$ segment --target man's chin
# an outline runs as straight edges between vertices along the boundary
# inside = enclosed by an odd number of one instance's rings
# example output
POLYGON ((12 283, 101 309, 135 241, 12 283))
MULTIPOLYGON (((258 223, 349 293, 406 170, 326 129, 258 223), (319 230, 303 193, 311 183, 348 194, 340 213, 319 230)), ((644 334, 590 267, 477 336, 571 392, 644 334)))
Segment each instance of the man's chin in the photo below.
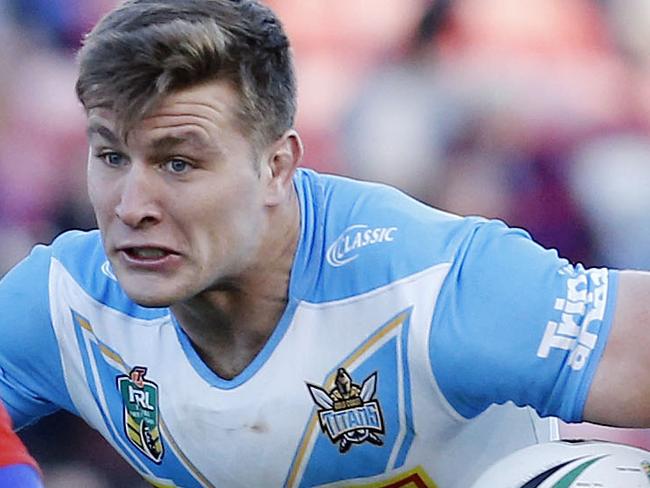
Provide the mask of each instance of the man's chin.
POLYGON ((124 291, 129 298, 139 306, 147 308, 166 308, 179 301, 179 298, 168 294, 159 292, 154 294, 152 293, 143 293, 142 290, 133 290, 125 289, 124 291))
POLYGON ((140 306, 148 308, 165 308, 185 298, 176 287, 170 287, 170 279, 164 280, 160 278, 154 279, 134 279, 128 274, 120 276, 120 274, 116 273, 118 281, 122 289, 129 299, 140 306))

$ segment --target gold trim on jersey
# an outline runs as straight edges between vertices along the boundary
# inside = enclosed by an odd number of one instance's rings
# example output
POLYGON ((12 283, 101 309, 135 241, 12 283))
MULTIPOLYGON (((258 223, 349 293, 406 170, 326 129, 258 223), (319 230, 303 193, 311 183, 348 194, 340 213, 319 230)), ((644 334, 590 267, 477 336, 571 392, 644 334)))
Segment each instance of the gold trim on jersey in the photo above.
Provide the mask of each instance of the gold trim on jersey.
MULTIPOLYGON (((198 481, 206 488, 216 488, 196 467, 186 456, 180 448, 167 427, 161 415, 160 416, 159 425, 165 439, 179 459, 183 463, 190 473, 198 481)), ((132 369, 123 359, 121 355, 102 342, 96 335, 90 322, 74 311, 75 321, 85 330, 91 334, 93 339, 97 344, 101 353, 115 365, 119 366, 125 375, 132 369)), ((165 488, 174 488, 177 486, 170 480, 164 479, 143 473, 134 466, 133 466, 147 482, 156 487, 165 488)))
POLYGON ((438 488, 435 483, 420 465, 415 468, 380 481, 360 484, 354 484, 348 485, 348 488, 438 488))
MULTIPOLYGON (((409 309, 400 314, 388 323, 382 327, 374 334, 362 345, 354 351, 340 364, 333 368, 332 372, 328 375, 323 384, 328 391, 334 388, 336 379, 337 371, 341 368, 348 370, 352 370, 355 362, 374 346, 404 323, 412 311, 409 309)), ((319 427, 318 409, 314 408, 312 415, 298 449, 296 457, 287 480, 286 488, 293 488, 299 484, 299 475, 302 476, 303 464, 306 460, 307 456, 307 451, 311 449, 315 441, 314 432, 320 433, 319 427)))

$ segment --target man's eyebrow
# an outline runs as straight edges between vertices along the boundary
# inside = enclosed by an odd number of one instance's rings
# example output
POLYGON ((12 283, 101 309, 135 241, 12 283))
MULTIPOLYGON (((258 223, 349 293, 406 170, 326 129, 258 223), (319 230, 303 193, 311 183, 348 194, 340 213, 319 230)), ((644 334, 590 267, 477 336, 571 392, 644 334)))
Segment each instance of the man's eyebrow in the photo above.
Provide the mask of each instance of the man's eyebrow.
POLYGON ((119 138, 109 129, 103 125, 98 123, 90 124, 86 131, 89 138, 96 134, 100 136, 106 140, 110 143, 116 145, 120 144, 119 138))
POLYGON ((174 135, 164 136, 151 141, 151 146, 157 151, 164 152, 181 145, 189 145, 199 149, 205 149, 209 144, 205 137, 193 131, 192 131, 174 135))
MULTIPOLYGON (((149 145, 155 151, 160 153, 165 152, 182 145, 188 145, 201 150, 207 148, 210 144, 206 136, 195 131, 188 131, 173 135, 168 135, 152 140, 149 145)), ((99 122, 95 122, 90 124, 87 129, 87 136, 91 138, 96 135, 100 136, 111 144, 116 146, 121 144, 120 138, 112 132, 112 130, 99 122)))

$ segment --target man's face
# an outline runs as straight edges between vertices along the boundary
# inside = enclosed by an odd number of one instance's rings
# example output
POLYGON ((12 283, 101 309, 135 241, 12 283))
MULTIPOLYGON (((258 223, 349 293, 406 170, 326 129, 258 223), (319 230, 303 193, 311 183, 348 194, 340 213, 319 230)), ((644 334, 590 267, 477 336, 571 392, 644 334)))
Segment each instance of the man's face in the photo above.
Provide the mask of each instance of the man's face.
POLYGON ((240 273, 254 263, 265 224, 265 182, 259 171, 252 147, 237 123, 236 116, 239 96, 227 82, 215 81, 177 92, 164 99, 158 108, 138 123, 124 141, 117 135, 113 113, 99 109, 89 112, 90 153, 88 167, 89 194, 103 238, 105 250, 120 284, 134 301, 146 306, 166 306, 192 297, 240 273))

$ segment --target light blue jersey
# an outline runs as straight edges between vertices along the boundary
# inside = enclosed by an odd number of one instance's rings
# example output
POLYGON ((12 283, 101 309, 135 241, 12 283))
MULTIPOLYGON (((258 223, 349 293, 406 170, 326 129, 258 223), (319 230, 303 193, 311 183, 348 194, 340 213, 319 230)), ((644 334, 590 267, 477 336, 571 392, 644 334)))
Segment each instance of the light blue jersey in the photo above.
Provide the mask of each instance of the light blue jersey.
POLYGON ((220 378, 205 365, 168 309, 142 308, 128 299, 110 270, 98 232, 62 234, 51 246, 39 246, 0 283, 0 395, 17 425, 22 426, 61 408, 83 417, 145 478, 157 486, 201 487, 414 486, 465 488, 493 461, 522 446, 555 437, 556 424, 541 414, 578 422, 609 331, 617 279, 615 271, 576 267, 532 242, 526 233, 482 218, 462 218, 427 207, 388 187, 299 170, 294 179, 301 209, 301 234, 290 279, 288 306, 264 348, 242 373, 230 381, 220 378))

